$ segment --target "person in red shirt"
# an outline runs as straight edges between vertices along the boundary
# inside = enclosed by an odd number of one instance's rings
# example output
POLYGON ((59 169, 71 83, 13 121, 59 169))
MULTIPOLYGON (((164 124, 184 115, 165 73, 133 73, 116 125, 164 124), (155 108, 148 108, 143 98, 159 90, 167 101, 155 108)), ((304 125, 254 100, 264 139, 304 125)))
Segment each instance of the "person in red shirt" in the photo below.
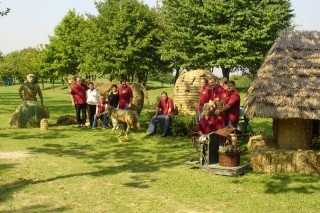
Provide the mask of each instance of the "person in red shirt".
POLYGON ((223 112, 226 112, 226 119, 227 123, 226 124, 235 128, 237 128, 238 123, 239 119, 240 107, 240 98, 239 94, 235 89, 235 82, 233 81, 228 81, 227 85, 228 85, 229 90, 230 94, 228 99, 227 99, 226 103, 222 109, 219 109, 215 111, 215 114, 218 115, 223 112))
POLYGON ((220 83, 221 89, 222 87, 220 99, 222 100, 224 105, 226 105, 228 99, 230 95, 230 90, 229 92, 228 85, 227 86, 228 79, 226 77, 222 77, 224 78, 221 78, 220 83))
POLYGON ((96 112, 95 112, 93 124, 92 129, 96 129, 99 118, 100 119, 103 121, 102 125, 103 123, 102 129, 106 129, 107 121, 107 115, 105 113, 106 108, 107 110, 108 105, 105 100, 104 96, 99 96, 99 101, 97 105, 96 106, 96 112))
MULTIPOLYGON (((226 121, 226 112, 221 112, 220 114, 215 117, 215 127, 214 131, 216 131, 225 127, 226 121)), ((218 110, 223 108, 223 104, 222 100, 215 100, 214 103, 216 107, 217 111, 218 110)))
POLYGON ((221 99, 221 96, 223 92, 223 88, 220 86, 219 82, 214 79, 212 79, 211 82, 212 92, 211 100, 215 101, 216 100, 221 99))
POLYGON ((198 104, 198 113, 199 115, 202 111, 202 109, 205 103, 208 103, 211 98, 212 92, 212 91, 208 86, 208 80, 206 78, 202 78, 200 82, 202 89, 201 88, 198 104))
POLYGON ((156 114, 152 117, 150 126, 150 130, 147 136, 151 136, 155 134, 155 129, 156 125, 159 120, 165 120, 163 132, 164 133, 160 136, 163 137, 167 136, 167 135, 170 119, 174 114, 174 106, 173 101, 172 99, 168 97, 168 95, 166 91, 163 91, 161 94, 161 98, 157 106, 157 110, 156 114))
POLYGON ((118 91, 119 95, 119 99, 118 108, 121 109, 127 110, 131 108, 132 103, 133 95, 132 89, 128 86, 127 85, 125 80, 121 80, 121 86, 118 91))
POLYGON ((83 79, 80 77, 79 76, 76 80, 76 84, 74 84, 71 88, 72 105, 75 107, 76 111, 76 115, 77 119, 78 127, 85 126, 86 120, 86 106, 87 108, 86 99, 86 91, 88 90, 88 86, 87 85, 83 83, 83 79))
POLYGON ((198 134, 202 137, 214 131, 215 129, 215 119, 214 117, 210 115, 211 106, 209 104, 205 104, 203 107, 203 115, 198 124, 197 127, 198 134))

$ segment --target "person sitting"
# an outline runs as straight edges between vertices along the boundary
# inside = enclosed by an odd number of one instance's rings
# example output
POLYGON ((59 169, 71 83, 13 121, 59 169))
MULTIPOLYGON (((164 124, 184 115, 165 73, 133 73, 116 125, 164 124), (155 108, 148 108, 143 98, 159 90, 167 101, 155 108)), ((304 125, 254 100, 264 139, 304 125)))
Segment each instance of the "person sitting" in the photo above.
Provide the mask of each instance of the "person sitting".
POLYGON ((94 119, 92 129, 96 129, 97 125, 98 119, 102 119, 103 123, 102 129, 106 129, 107 119, 107 115, 104 113, 108 105, 107 104, 105 101, 105 100, 104 96, 99 96, 99 103, 97 105, 96 110, 96 114, 94 115, 94 119))
POLYGON ((163 91, 161 94, 161 98, 157 106, 157 110, 155 115, 152 117, 150 126, 150 130, 147 136, 151 136, 155 134, 155 130, 156 124, 159 120, 165 120, 163 131, 163 135, 162 133, 161 137, 166 137, 167 135, 170 119, 174 114, 174 106, 173 101, 172 99, 168 97, 168 95, 166 91, 163 91))

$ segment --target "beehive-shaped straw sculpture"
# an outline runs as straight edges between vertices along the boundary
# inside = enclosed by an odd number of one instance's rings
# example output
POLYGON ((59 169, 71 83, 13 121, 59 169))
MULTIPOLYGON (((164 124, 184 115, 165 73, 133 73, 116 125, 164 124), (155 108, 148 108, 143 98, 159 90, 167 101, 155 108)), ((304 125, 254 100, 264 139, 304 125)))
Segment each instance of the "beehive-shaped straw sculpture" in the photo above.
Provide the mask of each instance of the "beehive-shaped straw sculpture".
POLYGON ((175 107, 179 114, 182 113, 194 115, 197 111, 199 96, 201 88, 201 83, 200 85, 201 78, 205 78, 209 80, 212 79, 217 79, 217 77, 210 72, 209 71, 201 70, 192 70, 190 71, 185 72, 187 71, 181 73, 176 82, 174 89, 174 93, 173 95, 175 107))

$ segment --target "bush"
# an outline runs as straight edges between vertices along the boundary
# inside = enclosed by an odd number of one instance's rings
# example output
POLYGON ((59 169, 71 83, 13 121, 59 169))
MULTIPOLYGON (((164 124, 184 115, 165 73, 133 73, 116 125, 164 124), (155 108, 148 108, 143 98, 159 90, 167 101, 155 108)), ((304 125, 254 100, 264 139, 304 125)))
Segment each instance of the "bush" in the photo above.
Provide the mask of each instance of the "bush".
POLYGON ((171 127, 171 131, 173 135, 178 136, 184 136, 189 135, 189 133, 192 127, 194 126, 196 118, 194 115, 180 114, 179 115, 175 115, 172 120, 171 127))

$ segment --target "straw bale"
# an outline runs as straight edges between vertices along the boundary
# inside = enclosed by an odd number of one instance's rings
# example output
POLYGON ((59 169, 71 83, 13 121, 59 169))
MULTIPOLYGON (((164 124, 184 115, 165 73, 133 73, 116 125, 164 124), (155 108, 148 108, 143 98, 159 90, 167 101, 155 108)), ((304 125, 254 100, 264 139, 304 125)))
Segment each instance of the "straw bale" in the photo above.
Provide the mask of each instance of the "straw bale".
POLYGON ((201 78, 207 78, 208 80, 213 79, 217 79, 217 77, 210 72, 209 71, 201 70, 193 70, 186 72, 182 72, 177 80, 174 88, 174 92, 173 96, 175 107, 179 113, 194 114, 196 114, 197 110, 197 106, 199 95, 201 88, 201 83, 200 85, 201 78))
MULTIPOLYGON (((148 102, 148 96, 147 92, 145 88, 142 84, 138 83, 131 82, 127 82, 127 84, 132 90, 133 94, 132 107, 131 109, 137 111, 139 115, 142 110, 144 103, 144 99, 146 98, 148 102)), ((107 98, 111 90, 111 86, 115 83, 118 87, 118 89, 121 85, 118 84, 113 82, 104 83, 100 82, 94 82, 95 87, 98 91, 99 89, 100 94, 107 98)))
POLYGON ((253 171, 258 172, 265 172, 269 173, 276 172, 294 172, 308 174, 320 174, 320 153, 315 151, 307 150, 292 151, 279 149, 269 150, 257 149, 251 153, 251 160, 253 171))
POLYGON ((48 130, 48 119, 44 118, 40 121, 40 130, 48 130))
POLYGON ((68 125, 77 124, 76 116, 70 115, 63 115, 65 116, 61 116, 57 119, 56 124, 61 125, 68 125))
POLYGON ((265 150, 275 148, 275 145, 272 137, 269 137, 265 135, 259 134, 261 135, 251 136, 249 139, 248 145, 247 146, 249 151, 253 151, 259 149, 263 149, 265 150))

